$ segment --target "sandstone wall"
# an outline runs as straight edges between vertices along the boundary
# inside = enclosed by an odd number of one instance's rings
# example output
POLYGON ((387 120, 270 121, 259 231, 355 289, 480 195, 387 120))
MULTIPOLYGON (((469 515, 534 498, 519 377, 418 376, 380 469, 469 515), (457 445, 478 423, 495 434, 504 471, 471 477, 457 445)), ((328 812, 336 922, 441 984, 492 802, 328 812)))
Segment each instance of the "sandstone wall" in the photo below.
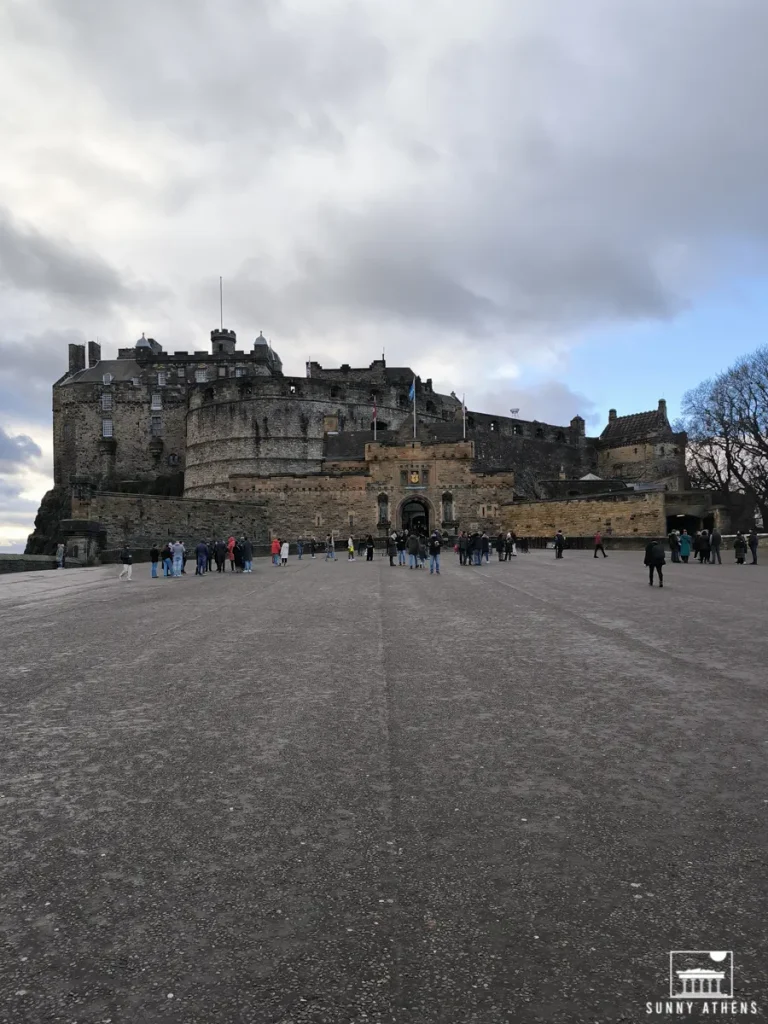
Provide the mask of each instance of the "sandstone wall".
POLYGON ((611 495, 605 498, 576 498, 569 500, 518 502, 504 507, 502 517, 504 530, 514 530, 519 536, 536 537, 553 536, 559 528, 569 537, 591 537, 600 529, 605 537, 666 536, 665 495, 661 492, 624 495, 611 495))
POLYGON ((98 521, 105 529, 105 547, 116 548, 127 542, 136 549, 148 549, 155 543, 162 546, 166 541, 180 539, 188 546, 194 546, 202 539, 246 535, 256 544, 266 543, 267 535, 264 504, 252 501, 222 501, 203 499, 172 498, 116 493, 96 493, 91 499, 73 499, 73 517, 98 521))
POLYGON ((630 482, 653 481, 667 484, 672 490, 683 490, 687 485, 685 465, 685 447, 678 444, 669 442, 648 441, 630 445, 599 450, 596 474, 605 478, 620 478, 630 482))

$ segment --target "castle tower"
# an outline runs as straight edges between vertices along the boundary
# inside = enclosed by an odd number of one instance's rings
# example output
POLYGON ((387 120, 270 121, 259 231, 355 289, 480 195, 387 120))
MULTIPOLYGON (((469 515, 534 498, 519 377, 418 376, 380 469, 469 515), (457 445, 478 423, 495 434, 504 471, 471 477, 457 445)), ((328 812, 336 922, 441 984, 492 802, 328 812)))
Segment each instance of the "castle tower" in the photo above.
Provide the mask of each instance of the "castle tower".
POLYGON ((211 338, 212 354, 217 355, 233 355, 235 352, 236 338, 236 331, 227 329, 221 328, 211 330, 211 338))

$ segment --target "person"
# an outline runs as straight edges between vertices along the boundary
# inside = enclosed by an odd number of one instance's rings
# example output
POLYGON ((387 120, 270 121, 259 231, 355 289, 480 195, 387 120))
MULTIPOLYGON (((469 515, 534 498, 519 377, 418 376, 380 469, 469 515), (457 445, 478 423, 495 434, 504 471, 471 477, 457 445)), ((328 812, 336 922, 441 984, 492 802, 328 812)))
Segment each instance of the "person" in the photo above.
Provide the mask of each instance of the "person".
POLYGON ((316 541, 314 536, 310 536, 309 547, 311 558, 314 559, 316 555, 316 541))
POLYGON ((209 573, 212 571, 212 567, 214 562, 214 551, 215 553, 214 541, 211 540, 206 543, 207 549, 207 553, 206 572, 209 573))
POLYGON ((185 551, 183 543, 178 539, 172 546, 171 548, 173 560, 173 576, 179 578, 182 572, 183 564, 183 558, 185 551))
POLYGON ((215 555, 217 568, 217 572, 221 573, 225 571, 225 566, 227 549, 223 539, 218 539, 215 544, 215 555))
POLYGON ((247 536, 244 536, 241 543, 243 562, 243 571, 246 573, 252 573, 253 547, 247 536))
POLYGON ((458 536, 456 545, 458 552, 460 565, 465 565, 467 557, 467 537, 465 531, 461 530, 458 536))
POLYGON ((471 538, 472 562, 473 565, 480 565, 482 558, 482 539, 480 534, 476 531, 471 538))
POLYGON ((132 581, 132 554, 127 544, 122 547, 120 558, 122 563, 122 568, 118 578, 119 580, 126 579, 126 581, 132 581))
POLYGON ((688 534, 687 529, 683 529, 682 533, 679 538, 679 546, 680 556, 683 563, 687 564, 693 545, 693 538, 688 534))
POLYGON ((63 567, 64 556, 65 548, 63 543, 59 542, 56 549, 56 558, 57 568, 59 569, 63 567))
POLYGON ((701 542, 701 531, 696 531, 692 539, 692 551, 694 559, 694 563, 700 556, 701 542))
POLYGON ((555 554, 557 559, 562 559, 565 541, 565 538, 560 529, 556 533, 554 540, 555 554))
POLYGON ((499 562, 503 561, 504 550, 505 546, 504 543, 504 536, 502 532, 499 532, 495 542, 495 549, 496 547, 499 562))
POLYGON ((398 566, 406 566, 406 540, 404 532, 400 531, 397 536, 398 566))
POLYGON ((504 543, 505 545, 505 560, 510 561, 514 557, 516 557, 515 548, 512 531, 508 531, 506 535, 504 543))
POLYGON ((304 544, 303 537, 299 536, 297 543, 297 547, 298 559, 302 561, 304 544))
POLYGON ((679 535, 676 529, 672 529, 668 535, 668 539, 671 555, 671 563, 680 563, 680 548, 679 535))
POLYGON ((238 573, 243 571, 243 561, 241 544, 239 539, 236 539, 235 544, 233 549, 235 569, 238 573))
POLYGON ((227 541, 227 555, 230 565, 231 572, 235 572, 235 546, 236 542, 234 537, 230 536, 227 541))
POLYGON ((741 531, 738 531, 734 541, 734 551, 736 563, 741 565, 745 564, 745 560, 747 549, 747 542, 741 531))
POLYGON ((600 530, 598 529, 595 535, 594 540, 594 558, 598 558, 598 551, 601 551, 604 558, 607 557, 604 547, 600 530))
POLYGON ((155 543, 150 550, 151 572, 151 578, 158 578, 158 563, 160 555, 159 550, 155 543))
POLYGON ((162 550, 161 554, 164 571, 164 576, 169 577, 172 575, 172 561, 173 555, 170 542, 167 542, 162 550))
POLYGON ((351 534, 348 539, 347 547, 348 553, 348 561, 352 561, 355 560, 355 551, 354 540, 351 534))
POLYGON ((428 552, 427 551, 427 543, 424 534, 420 534, 418 538, 418 548, 419 568, 423 569, 425 566, 428 552))
POLYGON ((712 564, 722 564, 720 552, 722 541, 722 536, 718 528, 716 526, 712 531, 710 537, 711 560, 712 564))
POLYGON ((430 539, 429 546, 430 574, 440 574, 440 561, 441 539, 436 529, 432 534, 430 539))
POLYGON ((182 556, 181 573, 182 575, 186 574, 185 568, 188 555, 186 547, 182 542, 182 556))
POLYGON ((411 569, 418 568, 418 562, 419 540, 415 533, 409 536, 407 542, 407 548, 409 559, 409 568, 411 569))
MULTIPOLYGON (((512 530, 509 535, 511 540, 511 551, 512 557, 516 557, 517 553, 518 539, 516 534, 514 530, 512 530)), ((528 551, 527 550, 527 544, 524 550, 528 551)))
POLYGON ((279 538, 274 537, 271 543, 271 550, 272 564, 278 566, 280 565, 280 554, 281 546, 279 538))
POLYGON ((659 581, 659 588, 663 587, 663 573, 662 568, 665 562, 665 553, 663 544, 658 540, 653 540, 646 546, 644 564, 649 568, 649 584, 653 586, 654 569, 656 571, 659 581))
POLYGON ((332 533, 327 535, 326 540, 326 549, 325 560, 335 560, 335 541, 332 533))
POLYGON ((281 545, 281 562, 282 566, 286 566, 288 564, 289 550, 289 543, 286 539, 281 545))
POLYGON ((481 565, 484 557, 486 562, 489 562, 490 556, 490 541, 487 532, 483 531, 481 538, 481 557, 480 561, 481 565))
POLYGON ((397 555, 397 538, 394 532, 387 538, 387 551, 389 558, 389 563, 392 568, 396 565, 394 560, 397 555))
POLYGON ((208 549, 207 544, 201 540, 196 548, 196 575, 204 575, 207 563, 208 549))
POLYGON ((372 535, 368 534, 366 540, 366 561, 372 561, 374 554, 374 543, 372 535))
POLYGON ((752 559, 750 564, 755 565, 757 564, 757 558, 759 539, 757 531, 754 526, 750 531, 748 539, 748 545, 751 553, 752 559))
POLYGON ((699 541, 699 554, 700 564, 709 564, 710 550, 710 543, 709 532, 706 530, 702 530, 699 541))

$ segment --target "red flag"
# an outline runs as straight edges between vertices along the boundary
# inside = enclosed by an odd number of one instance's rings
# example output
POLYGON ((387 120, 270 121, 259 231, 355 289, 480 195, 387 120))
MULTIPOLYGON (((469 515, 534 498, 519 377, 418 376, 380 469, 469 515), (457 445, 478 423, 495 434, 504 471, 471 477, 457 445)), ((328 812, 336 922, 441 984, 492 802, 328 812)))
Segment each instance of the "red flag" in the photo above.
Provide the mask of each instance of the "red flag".
POLYGON ((374 421, 377 420, 377 408, 376 399, 374 396, 373 413, 373 417, 374 421))

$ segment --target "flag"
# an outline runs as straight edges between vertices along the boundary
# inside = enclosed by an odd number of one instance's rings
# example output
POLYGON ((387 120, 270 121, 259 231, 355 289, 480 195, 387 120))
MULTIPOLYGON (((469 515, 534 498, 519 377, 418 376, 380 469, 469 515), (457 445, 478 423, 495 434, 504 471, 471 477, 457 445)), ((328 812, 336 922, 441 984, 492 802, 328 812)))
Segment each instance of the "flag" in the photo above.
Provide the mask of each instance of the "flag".
POLYGON ((374 396, 373 409, 373 420, 376 421, 377 419, 377 408, 376 399, 374 396))
POLYGON ((411 385, 408 396, 409 400, 413 401, 415 398, 415 378, 414 378, 411 385))

